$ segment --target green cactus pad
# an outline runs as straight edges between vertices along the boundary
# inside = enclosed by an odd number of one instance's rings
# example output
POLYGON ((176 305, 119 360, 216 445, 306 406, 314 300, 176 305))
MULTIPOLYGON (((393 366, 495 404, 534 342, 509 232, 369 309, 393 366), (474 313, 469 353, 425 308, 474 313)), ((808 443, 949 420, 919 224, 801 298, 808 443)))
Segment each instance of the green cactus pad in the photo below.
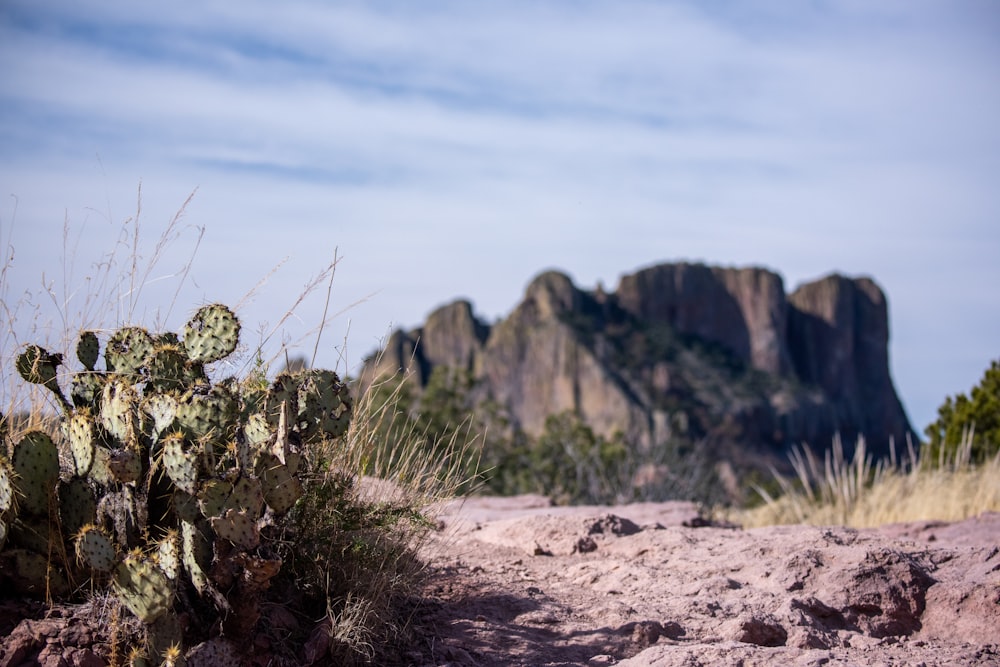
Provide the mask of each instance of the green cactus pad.
POLYGON ((150 560, 139 555, 131 554, 114 569, 113 582, 120 599, 143 623, 150 624, 170 610, 172 602, 172 589, 169 581, 163 571, 150 560))
POLYGON ((212 559, 212 546, 198 528, 195 523, 187 521, 181 521, 181 551, 182 561, 197 591, 202 595, 209 594, 213 588, 206 572, 210 568, 212 559))
POLYGON ((140 453, 130 448, 119 449, 111 450, 108 463, 108 467, 114 480, 121 483, 134 483, 139 481, 142 475, 142 458, 140 453))
POLYGON ((138 374, 145 363, 147 358, 153 349, 153 339, 147 331, 140 327, 125 327, 116 331, 109 340, 105 352, 105 362, 108 371, 131 375, 138 374))
POLYGON ((159 566, 170 580, 177 580, 181 575, 181 570, 182 566, 181 561, 180 540, 181 542, 180 534, 177 529, 171 529, 157 542, 157 549, 156 553, 159 566))
POLYGON ((0 453, 0 515, 13 509, 15 505, 15 486, 14 482, 15 474, 13 467, 9 461, 0 453))
POLYGON ((255 549, 260 543, 260 534, 255 519, 245 512, 230 508, 225 511, 221 516, 212 517, 209 522, 219 537, 228 540, 245 549, 255 549))
POLYGON ((196 455, 191 451, 188 442, 181 432, 172 432, 162 439, 162 462, 168 476, 178 488, 189 494, 193 495, 197 492, 198 478, 198 464, 196 455))
POLYGON ((86 475, 90 470, 93 464, 96 437, 95 424, 89 410, 84 408, 76 411, 66 423, 66 436, 76 475, 86 475))
POLYGON ((185 327, 183 343, 189 359, 195 362, 210 363, 226 357, 235 350, 239 342, 240 324, 238 318, 226 305, 214 304, 200 308, 185 327))
POLYGON ((59 400, 64 409, 68 409, 72 406, 63 394, 57 382, 57 369, 63 358, 61 354, 53 354, 36 345, 28 345, 18 356, 15 361, 15 367, 22 378, 31 383, 43 386, 51 391, 59 400))
POLYGON ((225 510, 229 501, 230 496, 233 490, 233 485, 228 481, 217 479, 209 479, 200 485, 197 494, 199 507, 203 515, 207 518, 209 518, 221 515, 225 510))
POLYGON ((22 378, 28 382, 49 387, 56 386, 57 367, 62 364, 62 355, 50 353, 42 347, 35 345, 29 345, 16 357, 15 366, 22 378))
POLYGON ((76 351, 78 359, 87 371, 94 371, 95 367, 100 355, 100 344, 96 332, 86 330, 81 332, 76 351))
POLYGON ((100 572, 111 572, 118 560, 117 550, 111 538, 101 527, 91 524, 82 527, 75 536, 75 547, 77 556, 80 562, 91 568, 100 572))
POLYGON ((297 374, 284 372, 279 374, 269 388, 264 403, 264 412, 268 425, 273 429, 278 428, 284 423, 285 428, 291 428, 298 413, 299 381, 301 377, 297 374))
POLYGON ((205 439, 217 443, 224 443, 230 438, 235 427, 238 402, 235 396, 224 387, 213 387, 207 394, 194 391, 188 392, 179 400, 176 412, 177 424, 191 440, 205 439))
POLYGON ((352 413, 352 405, 347 385, 341 382, 339 377, 334 371, 315 369, 311 369, 301 373, 298 388, 298 403, 297 422, 303 442, 308 443, 341 436, 347 431, 352 413))
POLYGON ((96 517, 97 503, 94 491, 87 479, 80 477, 74 477, 64 482, 59 482, 58 491, 60 523, 64 535, 71 536, 77 533, 82 527, 95 521, 96 517))
POLYGON ((155 664, 159 667, 183 667, 187 664, 183 655, 183 632, 179 617, 174 613, 166 613, 147 627, 147 647, 149 655, 158 656, 162 661, 158 660, 155 664))
POLYGON ((30 431, 15 445, 12 458, 13 469, 16 474, 15 486, 20 496, 22 509, 37 515, 47 516, 50 501, 55 491, 55 487, 59 477, 59 466, 58 449, 48 434, 41 431, 30 431))
POLYGON ((153 421, 149 432, 154 441, 159 439, 160 435, 171 429, 174 423, 177 409, 177 400, 173 395, 155 393, 144 397, 142 407, 145 414, 153 421))
POLYGON ((303 494, 303 488, 300 481, 289 472, 288 468, 277 459, 273 454, 263 453, 258 458, 257 469, 260 477, 265 503, 277 514, 282 514, 292 507, 303 494))
POLYGON ((171 502, 173 509, 179 520, 186 521, 192 523, 196 522, 200 518, 201 514, 196 497, 177 488, 172 495, 171 502))
POLYGON ((257 450, 272 437, 273 431, 266 418, 262 413, 254 413, 248 417, 244 426, 244 440, 251 445, 251 449, 257 450))
POLYGON ((247 477, 240 477, 233 485, 233 489, 228 502, 230 507, 248 512, 251 516, 255 517, 259 516, 263 509, 264 501, 262 487, 259 479, 247 477))
POLYGON ((138 413, 139 397, 135 389, 127 380, 111 380, 104 385, 99 416, 99 423, 116 441, 119 447, 136 445, 138 440, 140 421, 138 413))
POLYGON ((74 375, 71 381, 70 394, 73 406, 78 408, 85 407, 98 407, 102 398, 104 385, 107 379, 105 374, 94 371, 84 371, 74 375))
POLYGON ((8 576, 9 580, 20 594, 40 599, 50 596, 65 596, 70 590, 69 584, 63 572, 45 556, 39 553, 25 549, 16 548, 7 550, 0 555, 1 562, 0 567, 8 576))
POLYGON ((179 345, 169 344, 155 347, 148 358, 146 364, 146 369, 148 376, 147 390, 164 393, 182 390, 187 381, 186 357, 179 345))
POLYGON ((110 468, 110 450, 101 443, 94 448, 93 457, 93 462, 89 471, 88 477, 99 484, 107 486, 114 480, 110 468))

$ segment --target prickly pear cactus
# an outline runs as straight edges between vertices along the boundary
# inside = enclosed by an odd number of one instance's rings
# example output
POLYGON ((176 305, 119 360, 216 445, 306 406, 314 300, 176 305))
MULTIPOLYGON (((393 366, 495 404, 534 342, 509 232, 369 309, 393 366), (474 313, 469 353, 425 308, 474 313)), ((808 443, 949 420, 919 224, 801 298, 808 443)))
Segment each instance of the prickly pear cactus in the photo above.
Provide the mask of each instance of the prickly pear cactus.
POLYGON ((13 446, 0 448, 0 591, 8 579, 16 590, 32 594, 85 590, 90 586, 109 586, 128 609, 146 625, 148 642, 133 662, 147 654, 156 665, 169 649, 173 664, 183 664, 181 614, 199 628, 222 627, 238 648, 261 616, 259 603, 283 564, 275 556, 280 522, 304 493, 303 475, 310 469, 303 457, 310 443, 344 435, 353 408, 347 387, 333 371, 313 370, 281 374, 270 384, 261 376, 242 382, 234 378, 212 383, 210 367, 239 347, 240 321, 228 306, 213 304, 200 308, 179 334, 155 333, 130 325, 111 333, 102 351, 98 332, 82 331, 75 348, 78 372, 59 371, 64 357, 34 345, 26 346, 14 363, 24 380, 43 386, 56 396, 63 414, 57 437, 38 430, 22 433, 13 446), (68 376, 71 401, 66 400, 58 382, 68 376))
POLYGON ((226 357, 237 348, 240 330, 240 324, 234 313, 226 305, 214 304, 200 308, 185 328, 183 342, 189 358, 195 362, 210 363, 226 357))

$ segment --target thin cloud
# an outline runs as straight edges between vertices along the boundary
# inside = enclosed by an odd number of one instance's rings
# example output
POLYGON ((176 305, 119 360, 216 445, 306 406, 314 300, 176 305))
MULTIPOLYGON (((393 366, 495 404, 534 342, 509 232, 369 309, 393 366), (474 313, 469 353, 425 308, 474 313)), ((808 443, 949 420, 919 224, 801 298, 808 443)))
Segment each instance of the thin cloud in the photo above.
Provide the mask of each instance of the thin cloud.
MULTIPOLYGON (((783 274, 789 287, 833 270, 872 275, 888 289, 893 318, 895 376, 916 425, 922 428, 945 393, 967 389, 994 355, 1000 320, 971 313, 969 300, 945 297, 965 289, 971 274, 996 283, 1000 198, 993 182, 1000 166, 1000 90, 996 78, 998 11, 990 1, 821 3, 551 2, 202 3, 183 8, 114 2, 6 2, 0 10, 0 185, 18 204, 0 211, 0 224, 16 226, 19 281, 35 283, 34 268, 50 265, 53 233, 65 219, 104 227, 131 214, 137 182, 144 182, 144 220, 165 221, 196 185, 201 188, 188 213, 191 223, 208 227, 202 251, 211 260, 193 269, 191 299, 235 300, 285 255, 294 257, 245 315, 254 320, 270 318, 339 245, 344 260, 337 284, 346 303, 379 292, 349 316, 363 354, 391 323, 412 327, 433 307, 457 295, 470 297, 489 318, 506 312, 536 270, 560 266, 586 287, 658 260, 699 259, 715 263, 767 265, 783 274), (961 333, 963 350, 980 350, 980 360, 946 356, 937 336, 919 337, 932 293, 940 319, 978 323, 961 333)), ((1000 313, 996 296, 978 296, 982 308, 1000 313)))

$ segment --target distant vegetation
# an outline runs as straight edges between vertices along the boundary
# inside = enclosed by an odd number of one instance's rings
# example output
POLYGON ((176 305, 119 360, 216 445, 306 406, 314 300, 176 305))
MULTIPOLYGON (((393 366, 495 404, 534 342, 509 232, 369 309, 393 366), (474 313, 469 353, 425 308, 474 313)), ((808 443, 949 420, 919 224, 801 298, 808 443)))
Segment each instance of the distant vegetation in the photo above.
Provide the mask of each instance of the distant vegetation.
POLYGON ((924 461, 932 463, 954 458, 968 437, 970 449, 968 455, 971 462, 981 463, 1000 453, 1000 360, 994 360, 984 374, 979 384, 971 389, 968 395, 960 393, 953 398, 949 396, 938 409, 938 419, 926 428, 925 433, 928 439, 924 461))
POLYGON ((462 449, 465 459, 461 463, 469 479, 462 490, 499 495, 536 494, 549 496, 556 504, 604 504, 620 502, 686 499, 709 505, 724 503, 727 490, 723 489, 704 444, 680 437, 644 452, 618 436, 607 438, 597 434, 573 412, 549 415, 542 433, 534 438, 514 426, 499 406, 489 403, 474 403, 472 374, 440 365, 433 371, 426 387, 418 391, 411 380, 399 375, 376 383, 366 392, 368 409, 380 409, 392 404, 401 418, 383 422, 377 442, 396 443, 405 431, 410 439, 422 440, 424 451, 432 457, 462 449))
POLYGON ((793 450, 792 461, 796 476, 791 479, 775 473, 780 488, 778 493, 758 489, 766 501, 765 506, 731 515, 746 525, 785 523, 835 524, 862 527, 917 520, 959 520, 987 511, 1000 511, 1000 362, 993 361, 980 382, 969 393, 947 398, 938 411, 939 418, 925 430, 929 441, 918 448, 911 443, 902 456, 876 462, 868 454, 863 440, 858 442, 851 460, 845 459, 839 439, 828 452, 822 463, 807 449, 793 450))

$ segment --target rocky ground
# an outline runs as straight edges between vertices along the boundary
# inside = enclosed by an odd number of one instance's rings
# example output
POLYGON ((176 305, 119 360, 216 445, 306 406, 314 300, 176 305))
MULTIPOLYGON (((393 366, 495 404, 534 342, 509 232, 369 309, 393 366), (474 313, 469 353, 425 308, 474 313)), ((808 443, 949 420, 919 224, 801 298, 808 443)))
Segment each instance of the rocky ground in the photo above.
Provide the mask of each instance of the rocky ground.
POLYGON ((407 656, 414 665, 654 665, 658 667, 713 665, 1000 665, 1000 514, 988 514, 955 524, 929 523, 898 525, 869 530, 791 526, 747 530, 703 524, 690 504, 676 503, 605 507, 551 508, 543 498, 473 499, 445 508, 443 529, 425 548, 434 570, 419 620, 426 629, 424 642, 407 656))
MULTIPOLYGON (((552 508, 543 497, 475 498, 444 507, 441 527, 422 548, 431 573, 413 618, 418 640, 403 652, 404 664, 419 666, 572 665, 682 666, 823 665, 1000 665, 1000 514, 994 513, 952 524, 924 522, 865 530, 787 526, 749 530, 705 524, 690 504, 674 503, 602 507, 552 508)), ((96 630, 110 621, 100 608, 74 610, 71 614, 4 603, 0 608, 0 667, 27 665, 101 667, 109 664, 96 630)), ((255 664, 266 664, 266 657, 257 654, 255 664)))

